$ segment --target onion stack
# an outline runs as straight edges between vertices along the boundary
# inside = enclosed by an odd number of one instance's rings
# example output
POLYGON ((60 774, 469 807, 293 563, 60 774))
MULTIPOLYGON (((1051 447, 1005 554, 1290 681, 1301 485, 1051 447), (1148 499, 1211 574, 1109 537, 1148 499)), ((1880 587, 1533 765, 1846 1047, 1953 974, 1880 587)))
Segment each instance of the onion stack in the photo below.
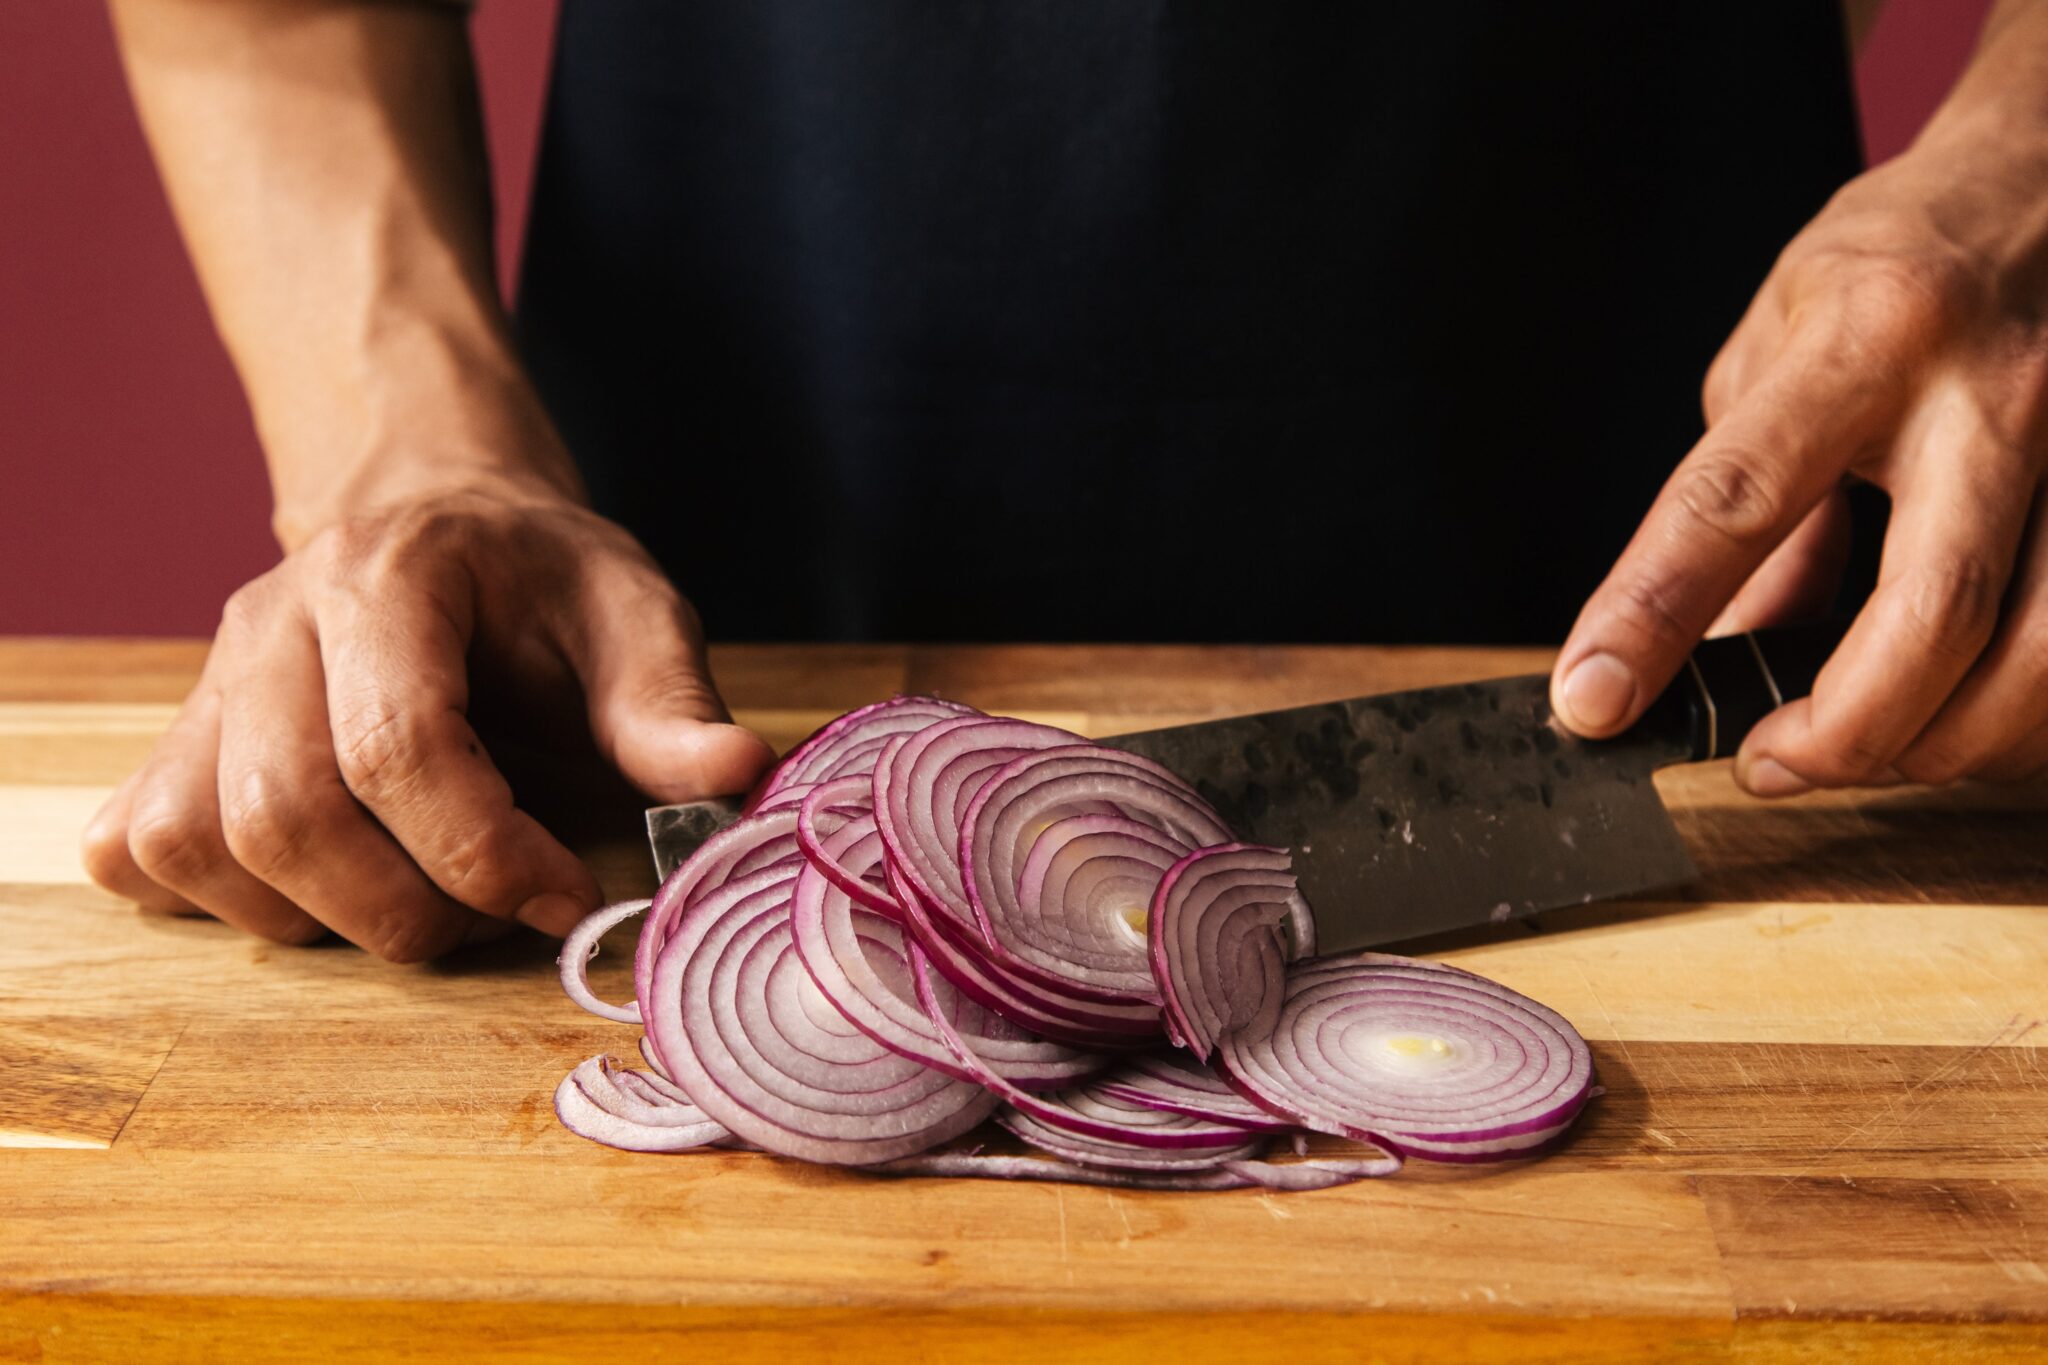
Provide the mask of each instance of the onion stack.
POLYGON ((1486 979, 1440 964, 1375 953, 1315 958, 1313 915, 1296 888, 1288 851, 1240 843, 1190 785, 1154 763, 1055 729, 924 697, 899 697, 838 718, 782 760, 748 801, 745 814, 674 870, 654 898, 597 911, 563 944, 563 988, 593 1014, 643 1026, 644 1071, 592 1057, 560 1082, 554 1104, 564 1126, 595 1141, 638 1152, 736 1145, 884 1174, 1059 1180, 1159 1189, 1316 1189, 1397 1170, 1403 1158, 1472 1162, 1532 1155, 1556 1144, 1597 1089, 1586 1043, 1556 1012, 1486 979), (591 991, 586 970, 605 931, 642 913, 632 1004, 609 1005, 591 991), (1361 1145, 1344 1158, 1264 1160, 1270 1142, 1310 1131, 1361 1145), (957 1142, 989 1118, 1043 1156, 995 1155, 957 1142))

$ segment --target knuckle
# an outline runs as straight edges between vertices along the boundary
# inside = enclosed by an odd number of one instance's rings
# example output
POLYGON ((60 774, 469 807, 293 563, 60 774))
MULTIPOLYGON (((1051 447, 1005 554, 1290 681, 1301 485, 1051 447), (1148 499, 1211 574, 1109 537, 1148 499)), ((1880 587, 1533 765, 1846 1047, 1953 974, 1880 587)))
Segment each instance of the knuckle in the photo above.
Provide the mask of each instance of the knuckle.
POLYGON ((82 864, 94 883, 110 889, 117 889, 117 883, 126 880, 127 864, 134 857, 129 846, 128 828, 112 819, 104 811, 90 822, 82 834, 80 845, 82 864))
POLYGON ((349 710, 333 727, 336 758, 345 783, 356 794, 367 799, 404 788, 417 779, 422 770, 424 748, 413 715, 387 698, 376 699, 349 710))
POLYGON ((269 588, 265 579, 259 577, 232 592, 224 604, 218 634, 225 637, 249 637, 260 633, 268 611, 269 588))
POLYGON ((1973 273, 1961 258, 1934 252, 1907 253, 1854 253, 1837 262, 1836 294, 1843 318, 1854 341, 1889 346, 1929 341, 1953 327, 1969 304, 1976 286, 1973 273))
POLYGON ((1789 499, 1776 480, 1762 472, 1769 467, 1752 453, 1739 450, 1723 450, 1688 463, 1674 478, 1673 496, 1691 522, 1737 544, 1750 545, 1766 540, 1782 527, 1789 499))
POLYGON ((509 913, 520 901, 509 874, 518 862, 507 854, 506 841, 495 826, 474 825, 464 830, 428 871, 437 885, 453 899, 484 912, 502 909, 509 913))
POLYGON ((1975 658, 1990 640, 1997 621, 2001 585, 1989 562, 1979 553, 1957 550, 1913 573, 1904 590, 1905 615, 1918 643, 1931 653, 1948 658, 1975 658))
POLYGON ((1655 578, 1638 576, 1618 582, 1610 601, 1615 617, 1629 630, 1658 644, 1675 647, 1689 647, 1695 634, 1687 626, 1676 604, 1675 596, 1667 582, 1655 578))
POLYGON ((138 867, 154 879, 171 886, 190 885, 206 877, 218 865, 220 858, 215 836, 204 817, 184 806, 155 801, 139 803, 131 817, 127 833, 127 849, 138 867))
POLYGON ((383 915, 356 937, 359 945, 378 959, 397 964, 412 964, 429 960, 444 950, 446 933, 433 917, 416 913, 394 912, 383 915))
POLYGON ((306 794, 276 772, 266 769, 254 769, 238 777, 223 794, 222 820, 228 849, 240 864, 266 881, 288 870, 301 859, 317 819, 306 794))

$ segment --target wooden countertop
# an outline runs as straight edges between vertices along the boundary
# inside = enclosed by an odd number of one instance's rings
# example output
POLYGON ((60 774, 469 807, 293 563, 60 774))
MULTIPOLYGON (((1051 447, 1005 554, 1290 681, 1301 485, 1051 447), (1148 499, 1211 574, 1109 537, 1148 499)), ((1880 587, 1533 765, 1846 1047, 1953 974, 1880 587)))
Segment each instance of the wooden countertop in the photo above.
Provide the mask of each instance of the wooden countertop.
MULTIPOLYGON (((1975 1360, 2048 1353, 2048 789, 1810 797, 1770 811, 1741 797, 1720 768, 1679 771, 1662 782, 1706 879, 1664 900, 1551 913, 1541 927, 1445 940, 1436 952, 1557 1006, 1591 1038, 1608 1092, 1559 1156, 1497 1171, 1430 1167, 1315 1195, 1168 1195, 968 1182, 893 1183, 741 1153, 665 1157, 609 1152, 559 1130, 548 1097, 566 1068, 596 1051, 631 1052, 632 1031, 583 1015, 558 995, 548 944, 520 937, 439 966, 392 968, 340 947, 283 950, 202 921, 145 918, 85 882, 76 853, 77 828, 167 721, 203 654, 192 642, 0 641, 0 1361, 347 1359, 627 1359, 680 1348, 692 1359, 1118 1359, 1170 1350, 1176 1361, 1824 1359, 1880 1348, 1975 1360)), ((1096 732, 1543 666, 1539 652, 1415 649, 731 647, 716 659, 739 716, 784 745, 836 710, 908 688, 1096 732)), ((589 852, 615 895, 649 880, 630 809, 589 852)))

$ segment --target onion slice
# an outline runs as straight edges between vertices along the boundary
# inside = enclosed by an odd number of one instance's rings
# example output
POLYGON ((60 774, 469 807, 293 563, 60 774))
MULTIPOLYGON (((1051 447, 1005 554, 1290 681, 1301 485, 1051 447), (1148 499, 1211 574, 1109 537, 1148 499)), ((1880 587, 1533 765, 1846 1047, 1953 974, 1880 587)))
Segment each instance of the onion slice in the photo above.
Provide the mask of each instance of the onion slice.
MULTIPOLYGON (((793 893, 791 913, 796 950, 820 991, 855 1027, 893 1052, 973 1083, 979 1079, 962 1068, 932 1025, 911 981, 904 926, 898 921, 856 905, 837 881, 828 880, 819 864, 801 872, 793 893)), ((1103 1058, 1033 1036, 942 979, 934 983, 938 1003, 968 1046, 993 1069, 1027 1090, 1069 1085, 1103 1068, 1103 1058)), ((858 881, 884 854, 871 816, 849 824, 835 839, 861 834, 844 856, 844 869, 858 881)))
POLYGON ((1175 862, 1159 883, 1149 906, 1149 952, 1151 969, 1160 990, 1170 1033, 1202 1061, 1208 1060, 1220 1035, 1245 1026, 1283 993, 1288 955, 1287 926, 1292 917, 1291 904, 1300 898, 1286 850, 1233 843, 1200 849, 1175 862))
POLYGON ((870 773, 884 745, 896 735, 920 730, 938 721, 961 717, 980 717, 981 713, 964 705, 929 696, 899 696, 846 713, 816 731, 790 752, 765 778, 746 807, 748 813, 760 808, 770 797, 793 785, 816 783, 870 773))
POLYGON ((730 1136, 726 1129, 700 1112, 681 1106, 657 1107, 623 1093, 611 1080, 609 1058, 595 1057, 581 1064, 562 1079, 554 1095, 554 1109, 564 1126, 578 1135, 609 1146, 630 1151, 679 1151, 702 1147, 730 1136))
POLYGON ((1071 1147, 1055 1154, 1072 1157, 1082 1146, 1072 1139, 1088 1139, 1088 1155, 1075 1158, 1105 1164, 1141 1164, 1136 1150, 1149 1148, 1152 1168, 1209 1164, 1205 1157, 1221 1160, 1253 1155, 1259 1144, 1257 1136, 1235 1126, 1194 1119, 1103 1096, 1085 1086, 1047 1096, 1032 1095, 998 1073, 969 1046, 946 1016, 937 996, 939 979, 921 948, 910 945, 910 965, 917 995, 936 1031, 969 1075, 1010 1104, 1001 1121, 1028 1141, 1042 1126, 1061 1130, 1071 1147), (1159 1155, 1177 1149, 1201 1149, 1201 1153, 1175 1157, 1159 1155))
POLYGON ((851 1025, 818 989, 794 949, 790 903, 797 876, 778 864, 707 894, 684 911, 675 932, 658 955, 649 1002, 649 1035, 677 1084, 703 1110, 738 1136, 768 1150, 816 1162, 851 1165, 878 1162, 922 1151, 966 1132, 991 1113, 997 1098, 982 1089, 889 1051, 851 1025))
POLYGON ((1209 1069, 1194 1062, 1180 1052, 1163 1050, 1137 1055, 1096 1079, 1096 1087, 1101 1093, 1141 1105, 1252 1130, 1282 1132, 1292 1130, 1293 1126, 1240 1095, 1209 1069))
MULTIPOLYGON (((715 834, 673 870, 657 891, 645 920, 635 954, 635 985, 642 1023, 651 1016, 648 1003, 656 959, 686 907, 694 901, 757 869, 765 861, 767 865, 802 859, 796 832, 799 810, 795 805, 741 819, 715 834)), ((666 1059, 660 1056, 658 1040, 650 1039, 658 1068, 667 1070, 666 1059)))
POLYGON ((1284 994, 1251 1024, 1219 1040, 1218 1065, 1242 1094, 1301 1127, 1380 1143, 1406 1155, 1442 1161, 1488 1161, 1528 1154, 1560 1138, 1594 1091, 1591 1054, 1578 1032, 1556 1012, 1499 984, 1441 964, 1372 953, 1300 964, 1289 973, 1284 994))
POLYGON ((565 939, 557 959, 561 982, 566 994, 589 1013, 615 1022, 640 1023, 641 1016, 637 1000, 625 1005, 614 1005, 597 997, 587 981, 588 963, 597 956, 601 937, 616 925, 647 910, 653 902, 645 899, 618 903, 598 910, 585 917, 565 939))
POLYGON ((1071 1183, 1168 1192, 1220 1191, 1255 1188, 1278 1192, 1294 1192, 1332 1188, 1366 1178, 1391 1175, 1400 1169, 1401 1159, 1387 1152, 1360 1158, 1321 1159, 1279 1163, 1251 1160, 1229 1160, 1203 1171, 1155 1171, 1120 1169, 1024 1156, 955 1152, 924 1154, 867 1169, 879 1175, 1071 1183))
POLYGON ((1197 847, 1228 843, 1233 835, 1184 781, 1146 759, 1084 742, 1021 755, 990 776, 967 806, 957 857, 969 905, 996 962, 1026 979, 1090 999, 1157 999, 1157 990, 1147 948, 1146 919, 1153 892, 1167 868, 1197 847))
POLYGON ((866 908, 900 919, 903 910, 880 879, 881 850, 879 833, 874 833, 872 783, 866 776, 857 775, 815 785, 801 803, 797 827, 799 844, 807 861, 850 898, 866 908), (876 852, 858 872, 845 863, 845 853, 859 840, 873 834, 876 852), (852 837, 838 837, 849 823, 860 822, 863 834, 852 837))

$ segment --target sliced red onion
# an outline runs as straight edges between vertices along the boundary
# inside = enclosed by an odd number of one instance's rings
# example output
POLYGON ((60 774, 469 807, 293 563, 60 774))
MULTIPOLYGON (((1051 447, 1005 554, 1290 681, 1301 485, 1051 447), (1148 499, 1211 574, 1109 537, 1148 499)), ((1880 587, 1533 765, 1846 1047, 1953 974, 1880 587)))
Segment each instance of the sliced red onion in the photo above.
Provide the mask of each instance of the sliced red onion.
POLYGON ((799 813, 797 833, 805 858, 854 902, 866 908, 900 919, 904 911, 881 881, 881 846, 873 818, 873 786, 866 776, 858 775, 815 785, 804 800, 799 813), (845 863, 845 851, 872 835, 876 851, 859 872, 845 863), (842 833, 850 823, 858 823, 864 833, 846 838, 842 833))
MULTIPOLYGON (((1135 1148, 1153 1149, 1152 1169, 1202 1164, 1198 1155, 1169 1158, 1156 1153, 1197 1148, 1221 1161, 1253 1154, 1260 1143, 1257 1136, 1237 1127, 1165 1112, 1100 1095, 1085 1085, 1044 1097, 1027 1092, 996 1072, 969 1046, 941 1008, 937 995, 939 978, 918 944, 909 944, 912 977, 919 1001, 941 1039, 969 1074, 1010 1105, 1002 1121, 1024 1137, 1016 1125, 1029 1120, 1058 1129, 1068 1138, 1091 1139, 1088 1156, 1074 1158, 1109 1164, 1137 1165, 1141 1159, 1127 1155, 1135 1148)), ((1075 1157, 1072 1150, 1055 1153, 1075 1157)))
MULTIPOLYGON (((799 876, 790 910, 797 951, 821 991, 858 1029, 892 1051, 968 1081, 976 1078, 964 1071, 935 1031, 915 993, 908 965, 902 923, 853 904, 841 885, 828 880, 816 864, 799 876)), ((989 1067, 1026 1089, 1058 1088, 1101 1069, 1104 1059, 1035 1037, 941 979, 934 990, 951 1023, 989 1067)), ((871 816, 847 825, 834 840, 865 832, 845 853, 842 866, 856 881, 884 855, 871 816)))
POLYGON ((939 972, 961 992, 1029 1031, 1085 1050, 1146 1045, 1158 1036, 1161 1018, 1155 1006, 1066 1001, 1038 991, 990 967, 985 960, 935 924, 938 916, 902 875, 893 858, 885 863, 885 876, 914 936, 939 972))
POLYGON ((802 858, 796 832, 799 810, 793 806, 740 819, 711 837, 672 872, 657 891, 642 928, 635 956, 635 986, 642 1022, 648 1017, 647 1002, 656 959, 688 903, 723 887, 735 878, 752 874, 765 859, 769 865, 802 858), (744 862, 747 872, 738 871, 744 862))
POLYGON ((607 1070, 609 1058, 592 1058, 564 1077, 553 1098, 558 1119, 572 1132, 598 1142, 628 1151, 681 1151, 704 1146, 729 1136, 725 1128, 698 1111, 681 1106, 655 1107, 622 1093, 612 1082, 607 1070))
POLYGON ((884 744, 896 735, 916 731, 936 722, 963 716, 978 717, 981 713, 963 705, 928 696, 900 696, 852 711, 827 724, 791 751, 767 776, 748 805, 749 812, 762 807, 769 798, 791 785, 816 783, 870 772, 884 744))
POLYGON ((589 1013, 617 1022, 640 1023, 638 1000, 624 1005, 614 1005, 597 997, 587 981, 588 964, 598 953, 600 940, 612 927, 647 910, 652 903, 649 899, 616 903, 598 910, 585 917, 565 939, 557 959, 561 982, 566 994, 589 1013))
POLYGON ((1020 755, 986 780, 967 807, 958 857, 969 904, 997 963, 1033 981, 1091 998, 1157 999, 1145 930, 1152 893, 1167 867, 1196 847, 1229 842, 1232 836, 1210 808, 1181 780, 1148 760, 1093 744, 1077 744, 1020 755))
POLYGON ((789 904, 796 878, 777 865, 703 896, 686 909, 656 961, 647 1030, 677 1084, 707 1113, 739 1136, 773 1152, 836 1165, 872 1163, 916 1153, 965 1132, 986 1117, 997 1101, 985 1091, 889 1051, 855 1028, 817 988, 794 950, 789 904))
POLYGON ((893 866, 934 912, 934 924, 966 943, 979 943, 981 936, 961 875, 959 849, 968 807, 989 775, 1011 760, 1031 751, 1076 744, 1080 737, 1055 728, 1021 721, 974 716, 945 720, 891 742, 880 755, 873 774, 875 813, 893 866))
POLYGON ((1106 1168, 1078 1163, 1024 1156, 953 1152, 915 1156, 867 1169, 880 1175, 1057 1182, 1168 1192, 1221 1191, 1258 1188, 1281 1193, 1325 1189, 1367 1178, 1394 1174, 1401 1166, 1399 1157, 1383 1153, 1371 1157, 1274 1163, 1252 1160, 1229 1160, 1209 1170, 1164 1172, 1106 1168))
MULTIPOLYGON (((1237 1139, 1230 1144, 1187 1147, 1165 1147, 1146 1142, 1085 1135, 1011 1106, 998 1112, 997 1122, 1028 1144, 1066 1160, 1121 1169, 1180 1171, 1208 1169, 1232 1160, 1254 1158, 1265 1145, 1265 1135, 1231 1128, 1237 1139)), ((1085 1109, 1076 1111, 1088 1122, 1118 1122, 1132 1115, 1151 1114, 1178 1124, 1203 1125, 1204 1121, 1133 1105, 1099 1114, 1085 1109)), ((1152 1136, 1150 1124, 1139 1130, 1152 1136)))
POLYGON ((1220 1039, 1217 1055, 1221 1069, 1248 1098, 1304 1128, 1382 1143, 1404 1154, 1436 1160, 1489 1161, 1526 1154, 1560 1137, 1589 1098, 1594 1084, 1590 1052, 1576 1030, 1554 1011, 1491 981, 1438 964, 1374 953, 1302 964, 1289 973, 1284 994, 1249 1025, 1220 1039))
POLYGON ((1149 931, 1150 966, 1161 992, 1171 1035, 1205 1062, 1222 1034, 1245 1026, 1283 993, 1289 947, 1287 929, 1291 904, 1300 898, 1287 851, 1243 844, 1224 844, 1192 852, 1168 869, 1151 899, 1149 931))
POLYGON ((1290 1131, 1293 1127, 1231 1089, 1218 1075, 1178 1052, 1162 1050, 1134 1055, 1094 1082, 1100 1093, 1147 1106, 1255 1131, 1290 1131))

